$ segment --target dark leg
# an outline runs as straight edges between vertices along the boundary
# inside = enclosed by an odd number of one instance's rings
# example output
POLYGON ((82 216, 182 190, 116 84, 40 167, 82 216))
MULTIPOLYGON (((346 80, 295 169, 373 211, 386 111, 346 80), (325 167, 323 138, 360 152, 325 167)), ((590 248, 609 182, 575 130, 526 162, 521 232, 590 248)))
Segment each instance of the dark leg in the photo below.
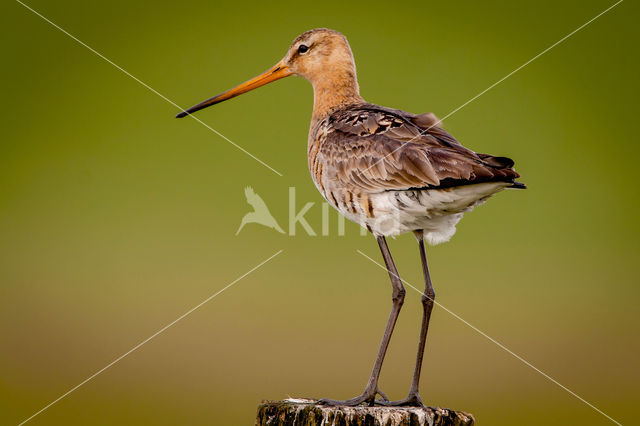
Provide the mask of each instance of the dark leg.
POLYGON ((430 318, 435 298, 435 293, 433 289, 428 266, 422 232, 415 232, 419 245, 423 272, 425 283, 425 289, 421 298, 423 306, 423 313, 421 329, 414 373, 408 397, 404 400, 391 402, 385 401, 375 401, 384 405, 397 405, 424 406, 419 393, 419 383, 425 346, 430 318))
POLYGON ((362 395, 345 401, 332 400, 328 399, 321 399, 317 403, 328 405, 343 405, 354 406, 366 402, 373 405, 376 394, 380 394, 386 401, 386 397, 378 390, 378 382, 382 365, 397 318, 404 301, 405 291, 385 239, 382 235, 376 238, 379 245, 391 280, 392 288, 392 306, 380 347, 371 375, 362 395))

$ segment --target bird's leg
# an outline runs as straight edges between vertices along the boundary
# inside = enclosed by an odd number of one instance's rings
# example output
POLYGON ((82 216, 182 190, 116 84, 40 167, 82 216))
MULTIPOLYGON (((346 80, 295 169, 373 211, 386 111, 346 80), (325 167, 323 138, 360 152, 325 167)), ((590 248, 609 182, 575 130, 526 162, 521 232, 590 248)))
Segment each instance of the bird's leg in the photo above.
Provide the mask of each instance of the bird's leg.
POLYGON ((414 232, 418 240, 425 283, 425 289, 422 295, 421 299, 423 306, 423 315, 415 367, 412 381, 409 393, 406 399, 398 401, 391 401, 379 400, 375 402, 382 405, 403 406, 424 406, 421 398, 419 394, 419 383, 425 346, 430 318, 435 299, 435 293, 432 285, 426 255, 426 253, 422 231, 414 232))
POLYGON ((384 237, 379 235, 377 238, 391 281, 392 287, 392 306, 378 353, 372 372, 364 391, 360 396, 347 400, 343 401, 327 399, 322 399, 318 401, 319 404, 330 405, 339 405, 354 406, 363 403, 374 404, 376 394, 380 394, 383 398, 382 402, 388 403, 386 396, 378 389, 378 382, 382 365, 390 340, 395 325, 401 308, 404 302, 405 292, 404 288, 384 237))

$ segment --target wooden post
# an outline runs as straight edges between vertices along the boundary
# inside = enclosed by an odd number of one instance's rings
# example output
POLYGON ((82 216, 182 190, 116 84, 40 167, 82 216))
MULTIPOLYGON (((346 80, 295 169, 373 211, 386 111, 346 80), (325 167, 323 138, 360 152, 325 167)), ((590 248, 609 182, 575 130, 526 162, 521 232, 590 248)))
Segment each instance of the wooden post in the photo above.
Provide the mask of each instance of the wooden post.
POLYGON ((329 407, 315 404, 316 400, 304 399, 288 399, 281 401, 263 401, 258 407, 256 426, 412 426, 470 426, 474 424, 474 417, 468 413, 441 408, 391 407, 376 406, 372 407, 365 406, 349 407, 329 407))

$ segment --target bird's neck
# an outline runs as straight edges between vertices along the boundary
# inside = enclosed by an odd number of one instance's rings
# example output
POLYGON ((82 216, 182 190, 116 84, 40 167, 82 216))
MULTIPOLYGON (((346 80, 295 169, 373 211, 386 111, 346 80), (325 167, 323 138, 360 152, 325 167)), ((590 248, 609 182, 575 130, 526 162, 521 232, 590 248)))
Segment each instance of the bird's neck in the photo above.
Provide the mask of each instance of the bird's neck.
POLYGON ((320 120, 337 109, 351 104, 365 102, 359 93, 359 88, 354 68, 345 67, 339 70, 328 70, 317 78, 313 79, 312 83, 314 91, 314 98, 313 121, 320 120))

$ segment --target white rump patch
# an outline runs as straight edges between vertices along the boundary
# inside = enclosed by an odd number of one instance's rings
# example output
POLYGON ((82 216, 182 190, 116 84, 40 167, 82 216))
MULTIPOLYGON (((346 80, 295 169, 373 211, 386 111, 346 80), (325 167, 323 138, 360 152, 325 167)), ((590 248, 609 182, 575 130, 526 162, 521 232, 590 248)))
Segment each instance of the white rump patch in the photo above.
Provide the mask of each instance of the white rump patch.
POLYGON ((394 191, 382 192, 371 196, 375 214, 374 219, 361 215, 346 214, 349 219, 368 227, 377 235, 393 236, 412 231, 423 230, 425 238, 430 245, 434 245, 449 241, 456 232, 456 226, 462 217, 464 212, 471 211, 473 207, 482 203, 492 195, 502 190, 511 184, 504 182, 492 182, 441 189, 394 191))

